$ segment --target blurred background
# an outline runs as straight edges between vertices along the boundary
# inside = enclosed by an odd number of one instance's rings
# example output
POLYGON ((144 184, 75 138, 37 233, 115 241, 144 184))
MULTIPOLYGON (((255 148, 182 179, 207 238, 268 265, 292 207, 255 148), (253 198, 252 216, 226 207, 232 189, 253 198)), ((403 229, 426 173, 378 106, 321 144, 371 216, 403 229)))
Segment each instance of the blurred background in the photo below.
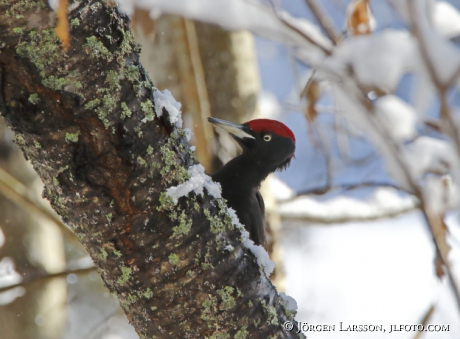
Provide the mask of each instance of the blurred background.
MULTIPOLYGON (((331 338, 460 339, 460 317, 458 297, 437 259, 432 233, 419 206, 419 200, 390 175, 387 159, 359 127, 348 122, 338 102, 331 97, 328 86, 315 78, 315 72, 301 59, 293 46, 243 31, 229 32, 214 25, 156 11, 137 9, 131 15, 133 32, 143 47, 142 62, 159 91, 168 89, 181 104, 185 126, 193 131, 198 158, 210 174, 238 153, 237 146, 227 134, 215 131, 207 121, 208 115, 240 123, 262 117, 280 120, 294 131, 297 141, 296 154, 290 168, 267 179, 262 188, 267 207, 270 239, 269 252, 277 267, 271 278, 278 289, 293 297, 299 306, 296 320, 313 325, 336 325, 333 332, 306 332, 308 338, 331 338), (384 325, 389 332, 391 325, 437 324, 449 326, 447 331, 433 332, 401 331, 392 333, 339 331, 341 322, 344 329, 350 325, 384 325)), ((40 198, 43 185, 13 142, 14 134, 0 121, 0 338, 132 339, 138 337, 126 320, 115 299, 104 287, 86 252, 50 209, 48 202, 40 198)), ((332 0, 275 0, 257 2, 274 12, 285 12, 319 26, 323 18, 322 32, 339 45, 341 41, 362 35, 377 35, 382 32, 397 30, 408 33, 408 23, 392 1, 380 0, 360 1, 332 0)), ((413 74, 403 73, 390 93, 424 112, 424 116, 438 118, 441 103, 436 96, 425 98, 420 95, 420 82, 413 74)), ((449 267, 455 280, 460 281, 460 216, 456 204, 443 215, 448 229, 449 267)), ((437 1, 443 8, 436 21, 446 24, 444 37, 456 48, 460 48, 460 1, 437 1)), ((460 95, 458 84, 449 89, 448 101, 456 120, 460 114, 460 95)), ((366 90, 370 101, 387 95, 387 91, 377 86, 366 90)), ((426 135, 444 138, 426 127, 417 128, 417 137, 426 135)))

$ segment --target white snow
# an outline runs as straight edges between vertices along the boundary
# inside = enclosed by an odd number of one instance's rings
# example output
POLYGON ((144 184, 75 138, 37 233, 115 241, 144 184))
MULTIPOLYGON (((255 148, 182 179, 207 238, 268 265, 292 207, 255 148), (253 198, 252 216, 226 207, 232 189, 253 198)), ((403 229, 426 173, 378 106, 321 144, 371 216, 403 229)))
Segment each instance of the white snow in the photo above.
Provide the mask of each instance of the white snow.
POLYGON ((193 135, 193 134, 192 130, 188 128, 184 128, 184 130, 186 137, 187 141, 190 141, 193 135))
POLYGON ((327 59, 326 64, 342 74, 348 73, 349 66, 362 85, 380 89, 391 92, 395 90, 403 74, 411 70, 417 69, 420 65, 420 60, 417 53, 416 46, 412 37, 408 32, 388 29, 371 35, 357 36, 343 41, 335 50, 333 55, 327 59))
POLYGON ((315 25, 300 18, 292 18, 289 14, 282 11, 274 12, 271 8, 256 1, 234 0, 117 0, 121 10, 130 15, 131 15, 136 7, 151 11, 151 15, 158 15, 158 12, 182 16, 195 20, 218 25, 227 30, 233 31, 244 30, 248 30, 257 35, 264 37, 290 45, 303 47, 304 52, 311 54, 318 53, 319 49, 313 44, 312 44, 294 29, 290 28, 285 22, 290 25, 294 26, 304 34, 306 34, 319 45, 327 48, 330 44, 329 40, 323 36, 321 32, 315 25))
POLYGON ((388 130, 396 141, 404 141, 413 138, 416 134, 415 126, 417 122, 417 115, 412 106, 411 106, 395 95, 385 95, 377 100, 375 105, 377 111, 380 115, 388 130))
POLYGON ((364 220, 375 219, 390 215, 395 215, 415 208, 418 202, 412 197, 399 195, 397 189, 380 187, 374 190, 370 196, 364 200, 354 198, 341 195, 324 201, 320 201, 308 196, 301 196, 293 200, 286 202, 280 202, 278 211, 283 218, 309 220, 332 223, 333 222, 342 222, 350 220, 364 220))
MULTIPOLYGON (((22 281, 21 275, 17 271, 16 273, 14 262, 10 257, 4 257, 0 262, 0 287, 5 287, 19 283, 22 281)), ((0 305, 4 305, 9 303, 13 301, 18 297, 25 295, 25 289, 22 287, 18 287, 13 289, 0 293, 0 305)))
POLYGON ((456 73, 460 68, 460 49, 452 43, 441 36, 435 28, 434 30, 428 17, 428 13, 432 13, 430 9, 431 2, 424 0, 413 1, 415 8, 415 13, 411 14, 415 16, 419 27, 420 35, 421 35, 419 39, 424 40, 422 46, 427 54, 428 62, 432 67, 437 78, 442 83, 448 83, 451 79, 452 75, 456 73))
POLYGON ((454 207, 458 202, 459 198, 458 193, 458 186, 455 186, 450 175, 445 175, 440 177, 432 176, 427 177, 424 181, 424 184, 422 188, 426 209, 439 215, 442 216, 450 209, 454 207))
POLYGON ((287 185, 281 180, 274 175, 272 176, 271 176, 269 181, 268 181, 270 189, 273 193, 274 196, 276 200, 280 201, 288 199, 295 197, 296 193, 296 192, 287 185))
POLYGON ((232 224, 240 230, 242 237, 242 244, 253 253, 257 260, 258 265, 262 267, 267 277, 269 277, 273 271, 275 267, 274 261, 271 261, 267 252, 263 247, 259 245, 255 245, 253 241, 249 238, 249 234, 242 224, 240 222, 237 215, 235 210, 231 208, 228 208, 228 213, 232 219, 232 224))
POLYGON ((58 9, 59 5, 59 0, 48 0, 48 2, 51 8, 55 11, 58 9))
POLYGON ((296 300, 292 297, 283 292, 279 293, 279 295, 283 302, 286 309, 292 312, 297 312, 298 307, 297 304, 296 300))
MULTIPOLYGON (((406 332, 398 332, 388 333, 390 324, 417 324, 431 305, 435 304, 435 311, 428 324, 450 324, 450 332, 425 333, 426 338, 447 339, 460 338, 459 316, 458 307, 447 283, 440 283, 434 273, 433 261, 435 250, 430 234, 419 211, 415 211, 398 217, 363 223, 355 222, 344 224, 328 225, 303 225, 299 227, 286 227, 282 234, 286 275, 286 292, 297 300, 299 309, 295 319, 313 324, 325 324, 336 325, 336 332, 306 332, 307 337, 318 339, 405 339, 413 337, 406 332), (382 324, 387 328, 387 333, 343 332, 338 330, 339 322, 351 324, 382 324)), ((460 230, 456 215, 449 225, 449 229, 460 230)))
POLYGON ((460 35, 460 14, 451 4, 444 1, 437 1, 435 5, 434 11, 432 15, 433 23, 439 34, 446 38, 451 38, 460 35))
MULTIPOLYGON (((448 141, 432 138, 427 136, 423 136, 418 138, 405 148, 405 152, 404 156, 407 160, 407 164, 411 170, 412 176, 416 181, 422 177, 424 173, 428 172, 442 174, 446 174, 449 170, 456 174, 460 169, 460 162, 457 155, 452 146, 448 141)), ((459 175, 455 175, 457 181, 459 179, 459 175)))
POLYGON ((168 111, 170 123, 174 125, 179 128, 183 127, 182 126, 181 107, 181 103, 177 102, 169 90, 165 89, 162 93, 158 88, 154 93, 155 110, 157 117, 161 117, 163 113, 163 107, 168 111))
POLYGON ((179 198, 188 194, 193 191, 198 195, 203 195, 203 190, 205 187, 209 194, 215 198, 221 198, 221 189, 220 184, 216 183, 212 181, 211 177, 205 174, 204 168, 201 164, 197 164, 189 167, 188 172, 190 179, 180 185, 171 187, 167 189, 166 194, 172 198, 175 204, 177 203, 179 198))

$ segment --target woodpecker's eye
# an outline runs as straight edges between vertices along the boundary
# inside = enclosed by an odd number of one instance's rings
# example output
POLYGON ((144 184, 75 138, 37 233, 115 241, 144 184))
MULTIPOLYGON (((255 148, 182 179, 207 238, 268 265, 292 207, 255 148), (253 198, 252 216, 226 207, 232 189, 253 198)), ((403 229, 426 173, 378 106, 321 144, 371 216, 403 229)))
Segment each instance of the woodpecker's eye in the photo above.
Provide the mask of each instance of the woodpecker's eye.
POLYGON ((263 139, 265 140, 263 141, 269 142, 272 138, 273 137, 269 134, 265 134, 267 135, 264 135, 263 139))

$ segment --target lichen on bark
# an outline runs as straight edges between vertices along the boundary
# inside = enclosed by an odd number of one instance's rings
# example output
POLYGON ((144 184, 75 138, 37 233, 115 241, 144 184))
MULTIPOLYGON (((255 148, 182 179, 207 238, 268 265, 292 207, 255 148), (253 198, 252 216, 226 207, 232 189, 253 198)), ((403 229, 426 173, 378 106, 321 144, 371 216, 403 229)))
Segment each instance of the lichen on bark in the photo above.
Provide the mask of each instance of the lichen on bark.
POLYGON ((45 183, 44 195, 85 246, 99 270, 107 288, 117 296, 128 318, 142 338, 158 337, 221 338, 227 336, 241 338, 296 337, 295 332, 285 332, 281 325, 288 318, 270 281, 260 270, 253 255, 240 245, 240 232, 233 227, 222 202, 206 195, 182 197, 176 206, 164 196, 165 189, 188 179, 187 167, 197 163, 182 131, 169 122, 167 110, 158 118, 154 112, 153 94, 156 90, 139 62, 139 46, 133 41, 127 17, 105 1, 70 1, 68 14, 70 23, 71 47, 65 52, 54 34, 55 17, 47 2, 0 0, 0 112, 16 135, 15 140, 45 183))

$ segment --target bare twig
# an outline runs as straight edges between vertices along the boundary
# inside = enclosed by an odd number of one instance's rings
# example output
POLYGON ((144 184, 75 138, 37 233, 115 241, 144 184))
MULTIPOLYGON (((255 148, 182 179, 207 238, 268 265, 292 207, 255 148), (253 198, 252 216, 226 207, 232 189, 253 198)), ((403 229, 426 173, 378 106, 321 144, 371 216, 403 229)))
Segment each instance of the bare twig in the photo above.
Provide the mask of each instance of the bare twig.
POLYGON ((314 0, 305 0, 312 12, 315 16, 318 22, 321 24, 325 31, 328 36, 335 45, 340 44, 341 40, 340 34, 338 34, 329 16, 328 16, 324 13, 322 11, 314 0))
POLYGON ((403 188, 398 186, 394 184, 382 182, 374 182, 365 182, 352 184, 334 185, 325 185, 324 187, 320 187, 301 191, 298 192, 296 196, 282 201, 283 202, 291 201, 300 196, 309 195, 323 195, 336 190, 343 191, 348 191, 361 188, 372 187, 389 187, 409 194, 413 194, 403 188))
POLYGON ((37 213, 42 215, 56 224, 61 230, 64 236, 70 239, 75 239, 74 233, 62 222, 58 216, 49 209, 42 205, 42 203, 30 195, 28 189, 21 183, 7 172, 0 167, 0 193, 19 207, 26 210, 31 213, 37 213))
MULTIPOLYGON (((429 320, 434 312, 435 308, 435 306, 436 305, 432 304, 425 313, 424 316, 420 322, 420 324, 424 326, 425 328, 427 325, 429 320)), ((413 339, 420 339, 422 336, 424 332, 420 331, 417 331, 413 339)))
POLYGON ((332 51, 319 43, 318 42, 303 31, 298 28, 294 25, 292 25, 289 21, 285 19, 280 16, 278 16, 279 20, 286 26, 297 33, 310 43, 315 46, 317 47, 324 52, 327 56, 331 55, 332 51))
POLYGON ((418 42, 419 50, 423 60, 427 68, 431 78, 437 90, 441 105, 440 115, 441 121, 441 130, 453 140, 457 150, 457 154, 460 154, 460 136, 456 127, 457 126, 452 116, 450 108, 447 101, 447 86, 459 75, 460 68, 447 83, 443 83, 437 73, 432 59, 430 58, 428 46, 421 29, 420 24, 415 16, 417 12, 416 1, 410 0, 409 3, 409 17, 412 34, 414 35, 418 42))
POLYGON ((81 268, 69 270, 65 270, 60 272, 52 273, 46 273, 40 272, 29 277, 25 279, 19 283, 7 286, 1 287, 0 289, 0 293, 18 287, 25 287, 25 286, 38 281, 52 279, 60 277, 64 277, 70 274, 83 274, 91 272, 96 271, 96 267, 84 267, 86 268, 81 268))
MULTIPOLYGON (((427 214, 424 197, 420 188, 412 178, 405 162, 402 157, 402 153, 398 144, 393 139, 384 124, 379 123, 372 104, 361 89, 358 98, 361 98, 360 102, 364 105, 369 113, 369 115, 365 115, 373 130, 384 141, 386 146, 393 156, 393 159, 400 169, 410 187, 414 191, 413 193, 419 200, 421 204, 420 208, 423 213, 428 226, 432 235, 438 256, 442 261, 446 269, 448 278, 456 298, 459 309, 460 307, 460 291, 455 276, 453 275, 452 268, 442 250, 441 241, 438 236, 434 231, 436 227, 433 223, 434 219, 427 214)), ((358 84, 353 90, 359 89, 358 84)), ((351 85, 345 88, 350 89, 351 85)))
POLYGON ((115 311, 109 313, 101 319, 101 321, 87 331, 88 332, 81 337, 85 339, 86 339, 94 337, 95 333, 96 332, 100 330, 105 325, 107 325, 107 323, 110 319, 111 318, 121 311, 118 307, 115 311))

